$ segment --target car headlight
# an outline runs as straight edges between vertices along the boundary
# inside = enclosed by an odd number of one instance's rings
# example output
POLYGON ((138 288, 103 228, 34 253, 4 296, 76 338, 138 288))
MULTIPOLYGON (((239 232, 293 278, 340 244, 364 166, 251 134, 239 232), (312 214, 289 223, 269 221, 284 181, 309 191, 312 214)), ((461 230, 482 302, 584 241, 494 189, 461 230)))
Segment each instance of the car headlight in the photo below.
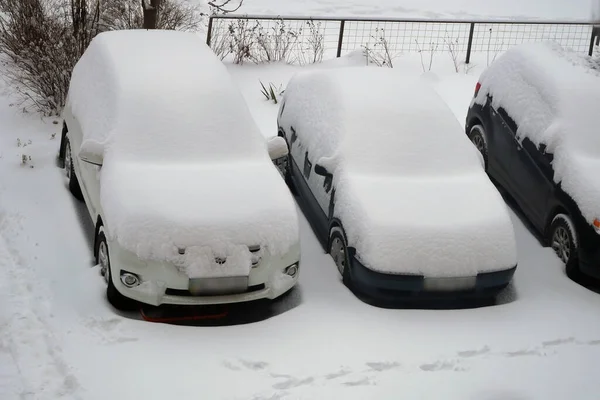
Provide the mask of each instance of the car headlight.
POLYGON ((593 225, 597 233, 600 234, 600 219, 596 218, 593 222, 593 225))

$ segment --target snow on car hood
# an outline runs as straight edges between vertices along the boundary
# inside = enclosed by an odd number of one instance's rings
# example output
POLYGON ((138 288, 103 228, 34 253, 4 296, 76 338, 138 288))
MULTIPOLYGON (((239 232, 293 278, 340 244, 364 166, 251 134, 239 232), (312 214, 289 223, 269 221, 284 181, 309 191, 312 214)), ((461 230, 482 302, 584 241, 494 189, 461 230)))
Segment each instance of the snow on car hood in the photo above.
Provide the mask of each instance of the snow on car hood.
POLYGON ((101 200, 105 217, 105 227, 108 236, 142 259, 172 262, 191 277, 209 277, 218 274, 222 276, 248 273, 250 266, 250 253, 247 246, 260 245, 262 250, 274 254, 285 254, 299 239, 299 229, 295 204, 275 167, 266 158, 264 163, 249 163, 242 165, 209 164, 205 165, 171 165, 124 162, 109 162, 102 168, 101 183, 101 200), (218 266, 214 263, 215 257, 227 260, 227 264, 218 266), (179 253, 181 249, 186 249, 183 256, 179 253))
POLYGON ((386 273, 423 275, 429 277, 444 277, 473 276, 480 272, 488 272, 511 268, 517 264, 516 245, 512 223, 504 201, 483 171, 456 176, 380 178, 368 176, 343 176, 337 185, 335 214, 344 222, 349 245, 356 248, 359 261, 372 270, 386 273))

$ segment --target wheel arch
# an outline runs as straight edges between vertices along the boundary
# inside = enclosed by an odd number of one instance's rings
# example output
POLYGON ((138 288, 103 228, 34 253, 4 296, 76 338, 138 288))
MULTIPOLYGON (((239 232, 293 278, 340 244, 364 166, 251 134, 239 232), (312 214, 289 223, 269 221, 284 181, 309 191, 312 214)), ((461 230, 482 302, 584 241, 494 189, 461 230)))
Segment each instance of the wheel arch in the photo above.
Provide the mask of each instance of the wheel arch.
POLYGON ((345 230, 342 223, 340 219, 336 218, 331 218, 330 221, 328 230, 327 247, 328 252, 331 245, 331 233, 334 228, 338 228, 341 229, 343 235, 345 240, 347 241, 347 238, 345 230))

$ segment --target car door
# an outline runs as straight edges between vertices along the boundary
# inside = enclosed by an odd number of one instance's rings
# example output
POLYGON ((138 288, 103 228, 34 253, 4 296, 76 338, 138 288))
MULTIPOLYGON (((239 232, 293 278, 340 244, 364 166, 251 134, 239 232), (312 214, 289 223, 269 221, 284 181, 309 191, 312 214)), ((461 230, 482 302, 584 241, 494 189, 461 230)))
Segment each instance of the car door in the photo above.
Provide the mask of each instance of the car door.
POLYGON ((513 164, 512 180, 514 185, 515 198, 523 210, 528 216, 532 223, 539 229, 543 229, 548 210, 547 210, 553 191, 553 171, 550 164, 550 160, 549 156, 543 153, 543 148, 537 148, 535 144, 527 138, 523 138, 521 144, 517 144, 517 152, 513 164))
POLYGON ((490 133, 487 137, 488 142, 488 161, 489 167, 495 177, 507 190, 511 191, 513 185, 511 177, 512 175, 512 167, 517 151, 517 143, 515 134, 516 128, 510 118, 502 108, 496 109, 490 105, 490 119, 492 123, 492 128, 490 133))
POLYGON ((77 119, 73 117, 67 120, 69 132, 68 133, 74 166, 79 174, 79 184, 89 212, 93 219, 96 219, 100 209, 100 200, 99 196, 100 192, 99 176, 101 167, 96 165, 91 164, 84 161, 79 157, 79 153, 83 139, 83 134, 77 119))

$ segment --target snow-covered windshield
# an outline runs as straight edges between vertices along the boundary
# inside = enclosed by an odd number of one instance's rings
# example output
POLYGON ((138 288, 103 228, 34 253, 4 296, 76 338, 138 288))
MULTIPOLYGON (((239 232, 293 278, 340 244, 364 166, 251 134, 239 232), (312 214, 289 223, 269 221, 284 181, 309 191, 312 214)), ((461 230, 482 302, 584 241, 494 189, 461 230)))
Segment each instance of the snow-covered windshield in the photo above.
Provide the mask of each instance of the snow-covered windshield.
POLYGON ((358 173, 378 175, 399 175, 403 176, 420 175, 440 175, 468 173, 480 168, 479 160, 455 116, 432 89, 423 83, 410 85, 400 88, 392 84, 374 91, 366 92, 360 106, 354 101, 346 106, 344 122, 344 133, 340 153, 349 169, 358 173))
POLYGON ((255 123, 239 90, 233 82, 226 68, 196 34, 166 31, 135 31, 103 32, 93 40, 74 70, 69 93, 69 103, 75 116, 81 123, 84 139, 99 143, 105 147, 105 156, 112 155, 132 159, 171 161, 219 161, 225 159, 257 159, 266 157, 266 144, 255 123))

